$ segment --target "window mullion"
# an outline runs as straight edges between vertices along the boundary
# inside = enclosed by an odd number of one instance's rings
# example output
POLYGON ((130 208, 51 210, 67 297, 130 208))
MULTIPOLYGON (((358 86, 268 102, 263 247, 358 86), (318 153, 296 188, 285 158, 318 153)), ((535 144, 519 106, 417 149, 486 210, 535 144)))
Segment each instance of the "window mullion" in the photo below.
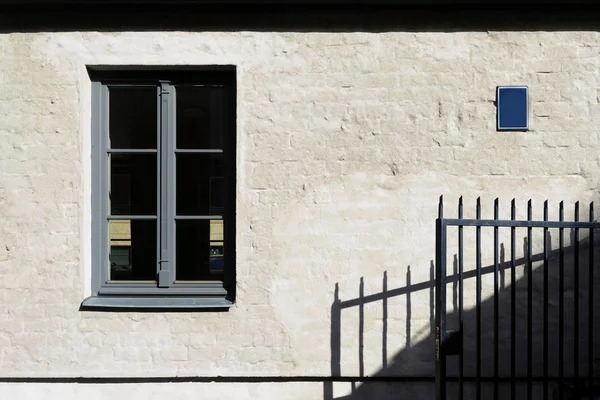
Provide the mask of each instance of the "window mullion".
POLYGON ((167 128, 167 135, 166 139, 168 151, 166 157, 169 169, 169 174, 167 178, 166 196, 168 200, 167 215, 167 229, 168 227, 167 241, 171 272, 171 283, 174 283, 176 279, 175 236, 175 195, 176 175, 175 171, 176 165, 175 157, 176 135, 176 93, 175 86, 169 85, 170 96, 169 110, 170 116, 167 128))
POLYGON ((172 134, 174 122, 174 91, 173 87, 169 82, 161 81, 159 90, 160 102, 159 150, 160 164, 160 177, 159 194, 160 198, 159 217, 159 254, 160 252, 158 279, 158 286, 165 288, 170 287, 174 280, 175 275, 174 270, 173 255, 173 218, 172 189, 173 181, 172 177, 173 173, 173 160, 172 134))
POLYGON ((101 251, 100 264, 101 268, 100 273, 100 281, 102 285, 107 282, 109 278, 109 253, 110 249, 109 240, 109 229, 107 217, 109 213, 109 204, 110 172, 110 165, 107 152, 109 133, 109 93, 107 85, 100 85, 100 107, 99 126, 100 132, 98 145, 99 149, 99 163, 101 174, 100 192, 101 194, 99 199, 100 205, 101 230, 100 231, 101 242, 100 251, 101 251))

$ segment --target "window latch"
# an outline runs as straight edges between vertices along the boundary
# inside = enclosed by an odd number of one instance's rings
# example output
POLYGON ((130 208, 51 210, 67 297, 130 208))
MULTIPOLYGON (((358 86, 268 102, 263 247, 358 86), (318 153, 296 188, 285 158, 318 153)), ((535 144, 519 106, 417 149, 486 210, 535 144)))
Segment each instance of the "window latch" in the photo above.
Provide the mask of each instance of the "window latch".
MULTIPOLYGON (((164 270, 159 271, 158 276, 158 287, 170 287, 170 286, 172 282, 169 270, 166 269, 164 270)), ((167 261, 165 260, 160 260, 163 261, 167 261)))
POLYGON ((169 81, 161 81, 163 80, 159 81, 160 85, 160 93, 158 93, 162 96, 164 94, 169 94, 170 92, 164 88, 168 85, 169 85, 169 81))

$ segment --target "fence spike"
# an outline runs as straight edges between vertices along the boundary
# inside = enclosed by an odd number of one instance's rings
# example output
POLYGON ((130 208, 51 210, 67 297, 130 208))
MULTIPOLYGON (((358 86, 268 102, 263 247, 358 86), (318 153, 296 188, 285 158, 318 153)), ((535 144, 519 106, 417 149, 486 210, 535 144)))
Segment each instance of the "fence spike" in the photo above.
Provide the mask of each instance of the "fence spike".
POLYGON ((559 221, 563 221, 564 217, 564 201, 561 200, 559 203, 559 221))

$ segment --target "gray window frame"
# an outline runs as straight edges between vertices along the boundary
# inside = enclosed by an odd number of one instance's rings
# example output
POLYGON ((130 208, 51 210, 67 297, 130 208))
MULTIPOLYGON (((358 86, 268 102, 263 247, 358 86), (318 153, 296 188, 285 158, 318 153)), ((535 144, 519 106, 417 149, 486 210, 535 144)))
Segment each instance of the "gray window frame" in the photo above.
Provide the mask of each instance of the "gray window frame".
POLYGON ((235 187, 236 176, 235 113, 235 68, 225 67, 221 70, 198 68, 181 70, 165 67, 154 70, 146 68, 137 70, 133 68, 118 70, 105 67, 88 67, 92 84, 92 125, 91 130, 92 194, 92 295, 83 301, 82 308, 228 308, 235 303, 235 187), (225 271, 224 282, 175 282, 175 223, 176 219, 213 220, 224 220, 224 241, 227 245, 224 258, 225 271), (157 283, 117 283, 108 281, 109 249, 109 220, 128 220, 133 219, 157 220, 157 283), (175 216, 175 157, 179 153, 223 154, 224 159, 225 205, 222 215, 175 216), (108 129, 109 88, 120 86, 150 86, 157 86, 157 149, 108 149, 109 134, 108 129), (108 198, 109 174, 108 154, 113 153, 157 154, 157 208, 155 216, 142 216, 110 215, 108 198), (192 150, 176 149, 176 126, 175 113, 177 84, 188 86, 217 87, 222 89, 222 100, 225 116, 223 130, 223 149, 198 149, 192 150))

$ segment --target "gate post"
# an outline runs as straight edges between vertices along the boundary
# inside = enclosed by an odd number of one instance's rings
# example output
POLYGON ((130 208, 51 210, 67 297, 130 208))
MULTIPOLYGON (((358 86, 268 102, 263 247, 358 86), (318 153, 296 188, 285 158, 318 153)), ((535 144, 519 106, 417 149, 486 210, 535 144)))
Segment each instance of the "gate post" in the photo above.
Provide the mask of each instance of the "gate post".
POLYGON ((435 374, 436 396, 436 400, 446 400, 446 357, 444 345, 446 334, 446 226, 443 219, 443 196, 441 196, 439 206, 439 215, 436 221, 436 264, 435 287, 435 319, 436 325, 435 330, 435 346, 436 368, 435 374))

